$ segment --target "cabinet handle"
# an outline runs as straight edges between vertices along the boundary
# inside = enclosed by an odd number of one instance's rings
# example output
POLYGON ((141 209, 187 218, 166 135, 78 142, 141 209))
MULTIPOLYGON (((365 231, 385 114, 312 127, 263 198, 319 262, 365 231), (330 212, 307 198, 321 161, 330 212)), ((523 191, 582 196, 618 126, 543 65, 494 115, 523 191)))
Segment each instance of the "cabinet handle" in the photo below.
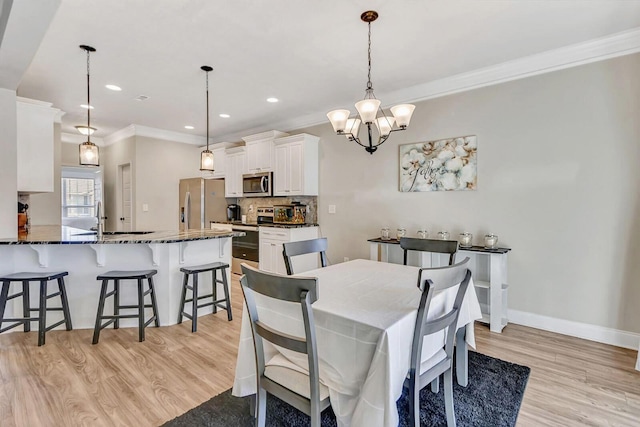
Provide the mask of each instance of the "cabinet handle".
POLYGON ((286 190, 285 188, 284 192, 290 192, 290 190, 286 190))

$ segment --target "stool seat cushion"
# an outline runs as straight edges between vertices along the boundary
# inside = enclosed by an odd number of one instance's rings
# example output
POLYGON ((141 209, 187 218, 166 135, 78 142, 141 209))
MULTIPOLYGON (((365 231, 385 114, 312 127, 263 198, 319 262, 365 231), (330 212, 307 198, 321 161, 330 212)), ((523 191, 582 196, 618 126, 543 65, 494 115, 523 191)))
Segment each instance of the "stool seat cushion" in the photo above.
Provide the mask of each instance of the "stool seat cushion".
POLYGON ((203 265, 188 267, 184 267, 180 269, 181 272, 189 274, 198 273, 215 270, 216 269, 227 268, 230 266, 226 263, 216 262, 212 263, 203 265))
POLYGON ((151 277, 157 274, 157 270, 137 270, 132 271, 109 271, 101 275, 97 276, 97 280, 122 279, 146 279, 151 277))
POLYGON ((0 277, 0 281, 31 281, 48 280, 46 281, 57 279, 68 275, 68 272, 20 272, 0 277))

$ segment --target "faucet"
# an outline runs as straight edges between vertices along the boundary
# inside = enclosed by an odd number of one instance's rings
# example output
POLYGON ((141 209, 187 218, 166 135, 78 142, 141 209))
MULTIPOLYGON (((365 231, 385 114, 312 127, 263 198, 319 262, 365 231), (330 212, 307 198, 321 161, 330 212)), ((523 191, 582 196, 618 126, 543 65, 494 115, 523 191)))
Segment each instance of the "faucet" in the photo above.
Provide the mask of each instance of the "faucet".
POLYGON ((96 214, 98 223, 97 224, 97 238, 100 239, 103 237, 103 233, 104 229, 103 219, 106 219, 106 217, 103 217, 101 212, 102 210, 102 204, 100 200, 98 200, 96 206, 96 214))

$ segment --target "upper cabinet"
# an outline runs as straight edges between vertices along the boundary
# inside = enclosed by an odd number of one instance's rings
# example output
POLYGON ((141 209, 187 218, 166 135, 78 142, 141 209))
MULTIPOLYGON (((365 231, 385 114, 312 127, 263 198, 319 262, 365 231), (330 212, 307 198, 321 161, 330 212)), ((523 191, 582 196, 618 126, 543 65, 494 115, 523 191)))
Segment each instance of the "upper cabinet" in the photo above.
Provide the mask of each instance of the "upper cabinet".
POLYGON ((211 150, 213 154, 214 162, 214 170, 212 176, 214 178, 225 178, 226 168, 226 155, 225 150, 227 149, 223 146, 219 147, 213 148, 211 150))
POLYGON ((318 137, 307 134, 299 134, 291 136, 280 138, 274 140, 274 152, 275 156, 274 165, 274 196, 318 196, 318 137))
POLYGON ((243 197, 243 187, 242 176, 246 171, 246 153, 244 145, 239 147, 231 148, 226 149, 225 156, 226 156, 225 173, 225 197, 243 197))
POLYGON ((52 104, 18 97, 16 114, 17 118, 17 183, 19 192, 54 192, 54 123, 59 114, 61 110, 51 107, 52 104))
POLYGON ((247 173, 254 173, 274 171, 274 139, 286 136, 289 134, 273 130, 241 138, 246 142, 247 173))

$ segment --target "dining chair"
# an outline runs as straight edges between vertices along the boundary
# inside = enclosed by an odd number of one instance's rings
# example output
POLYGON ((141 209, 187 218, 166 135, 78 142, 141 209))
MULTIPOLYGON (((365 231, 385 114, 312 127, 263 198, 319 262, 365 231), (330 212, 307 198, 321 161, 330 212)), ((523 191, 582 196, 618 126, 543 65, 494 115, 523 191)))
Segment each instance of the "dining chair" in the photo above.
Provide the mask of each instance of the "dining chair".
POLYGON ((316 253, 320 253, 321 267, 327 267, 327 262, 326 251, 328 247, 328 243, 327 238, 319 238, 315 239, 284 243, 283 246, 283 254, 287 275, 291 275, 294 274, 292 266, 292 262, 291 258, 295 256, 316 253))
MULTIPOLYGON (((328 388, 320 383, 314 317, 311 305, 318 299, 317 278, 290 277, 264 272, 253 268, 243 263, 241 266, 243 275, 240 281, 252 330, 255 351, 257 388, 255 414, 257 427, 264 427, 266 419, 266 402, 267 392, 273 395, 310 416, 312 427, 321 427, 320 413, 330 405, 328 388), (254 297, 255 293, 277 300, 300 304, 305 333, 305 337, 298 337, 278 330, 262 321, 254 297), (269 363, 265 363, 264 340, 282 348, 307 355, 308 375, 295 370, 269 363)), ((279 357, 285 357, 277 354, 270 362, 279 357)))
POLYGON ((439 376, 443 374, 446 419, 448 427, 455 427, 452 374, 453 370, 454 342, 459 314, 461 305, 471 279, 471 272, 468 268, 469 258, 452 266, 420 269, 418 282, 418 286, 422 293, 418 310, 412 345, 410 370, 404 385, 408 389, 409 399, 409 411, 411 424, 417 427, 420 425, 420 390, 430 383, 433 392, 438 392, 439 376), (443 291, 460 284, 452 308, 447 313, 428 319, 430 306, 436 292, 443 291), (437 333, 445 330, 445 344, 433 356, 424 362, 421 356, 424 336, 437 333))
POLYGON ((432 239, 410 238, 404 237, 400 239, 400 245, 404 252, 404 265, 407 265, 407 259, 408 251, 417 251, 441 253, 449 254, 449 266, 453 265, 455 259, 455 255, 458 249, 458 242, 453 240, 440 240, 432 239))

